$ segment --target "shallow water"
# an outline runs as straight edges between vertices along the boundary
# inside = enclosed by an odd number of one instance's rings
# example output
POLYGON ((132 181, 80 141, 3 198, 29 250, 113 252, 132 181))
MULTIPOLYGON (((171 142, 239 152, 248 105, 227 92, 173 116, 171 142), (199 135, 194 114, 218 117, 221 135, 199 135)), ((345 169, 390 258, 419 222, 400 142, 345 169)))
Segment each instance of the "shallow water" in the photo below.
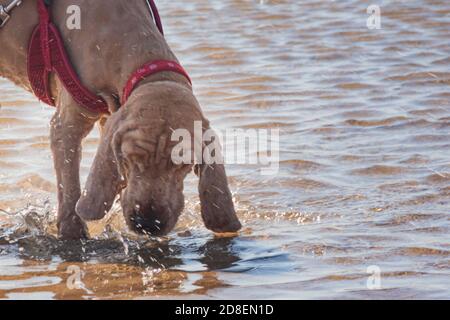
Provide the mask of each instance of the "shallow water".
MULTIPOLYGON (((29 95, 1 79, 0 145, 0 299, 66 299, 183 297, 234 298, 363 298, 411 299, 420 298, 450 298, 450 57, 450 2, 446 0, 381 1, 382 25, 381 30, 369 30, 366 25, 368 3, 354 0, 340 1, 193 0, 188 2, 159 0, 159 5, 164 21, 168 41, 194 79, 196 93, 206 113, 216 128, 280 129, 280 172, 274 176, 262 176, 255 165, 228 165, 230 181, 244 229, 238 237, 216 237, 202 227, 195 189, 195 177, 188 178, 186 211, 176 230, 164 239, 137 238, 125 230, 118 208, 105 221, 89 225, 94 239, 83 243, 65 243, 54 239, 55 181, 48 141, 49 123, 53 110, 40 104, 29 95), (381 287, 372 291, 369 271, 371 267, 381 271, 381 287)), ((84 179, 95 151, 98 135, 95 131, 84 144, 83 173, 84 179)))

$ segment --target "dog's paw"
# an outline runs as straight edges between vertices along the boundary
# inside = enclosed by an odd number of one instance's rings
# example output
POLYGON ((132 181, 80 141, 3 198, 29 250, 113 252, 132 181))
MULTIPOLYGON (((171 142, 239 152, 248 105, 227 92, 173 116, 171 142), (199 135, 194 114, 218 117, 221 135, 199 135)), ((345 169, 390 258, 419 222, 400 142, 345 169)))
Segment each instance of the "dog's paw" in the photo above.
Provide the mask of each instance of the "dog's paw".
POLYGON ((85 223, 81 218, 74 214, 69 218, 62 221, 58 224, 58 235, 61 240, 79 240, 86 239, 89 237, 87 225, 85 223))

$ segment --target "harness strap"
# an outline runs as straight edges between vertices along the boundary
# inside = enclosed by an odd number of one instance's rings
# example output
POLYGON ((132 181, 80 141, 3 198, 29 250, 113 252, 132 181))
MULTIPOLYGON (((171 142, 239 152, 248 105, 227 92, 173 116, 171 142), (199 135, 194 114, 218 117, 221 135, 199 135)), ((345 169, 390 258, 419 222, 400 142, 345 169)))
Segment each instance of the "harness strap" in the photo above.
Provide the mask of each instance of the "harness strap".
MULTIPOLYGON (((77 74, 72 65, 65 49, 63 41, 57 27, 52 23, 49 8, 52 0, 38 0, 39 23, 36 27, 31 37, 28 55, 28 75, 31 86, 36 96, 42 101, 52 106, 56 106, 51 94, 49 79, 50 73, 55 72, 64 86, 78 104, 90 111, 96 113, 109 113, 109 109, 107 104, 103 98, 93 93, 82 84, 77 74)), ((122 105, 125 104, 132 92, 141 81, 154 74, 165 71, 173 72, 185 76, 187 80, 191 83, 189 76, 182 66, 174 61, 158 60, 147 63, 132 74, 123 91, 122 100, 122 105)), ((163 29, 161 19, 157 8, 153 0, 146 0, 149 5, 152 14, 159 31, 163 34, 163 29)))
POLYGON ((146 0, 149 7, 152 15, 155 21, 155 23, 158 29, 163 36, 164 36, 164 32, 162 23, 160 15, 157 7, 154 1, 155 0, 146 0))
POLYGON ((53 68, 52 67, 50 51, 49 39, 49 35, 50 15, 45 2, 40 0, 38 2, 38 11, 40 18, 39 26, 40 30, 40 39, 43 56, 45 64, 45 71, 51 72, 53 68))
POLYGON ((28 77, 34 93, 42 101, 51 106, 55 106, 55 102, 52 96, 49 80, 50 73, 55 72, 61 82, 77 103, 92 112, 99 113, 108 113, 108 106, 104 99, 93 93, 82 84, 78 76, 71 63, 64 46, 64 43, 56 26, 51 21, 51 17, 46 0, 38 0, 39 23, 36 27, 32 35, 29 46, 28 59, 28 77))

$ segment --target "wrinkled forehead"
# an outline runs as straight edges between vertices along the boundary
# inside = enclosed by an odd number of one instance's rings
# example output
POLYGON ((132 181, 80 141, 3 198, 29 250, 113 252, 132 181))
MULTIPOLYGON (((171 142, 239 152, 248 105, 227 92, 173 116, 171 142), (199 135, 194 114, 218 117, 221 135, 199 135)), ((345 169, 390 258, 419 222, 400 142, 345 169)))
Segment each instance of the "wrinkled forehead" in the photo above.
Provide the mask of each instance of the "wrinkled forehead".
POLYGON ((149 180, 155 183, 165 184, 172 183, 177 183, 181 181, 193 170, 194 164, 192 163, 184 163, 178 164, 168 155, 162 155, 156 156, 155 154, 155 158, 150 164, 147 159, 146 162, 141 164, 137 162, 133 162, 126 177, 131 182, 137 184, 144 183, 145 180, 149 180))

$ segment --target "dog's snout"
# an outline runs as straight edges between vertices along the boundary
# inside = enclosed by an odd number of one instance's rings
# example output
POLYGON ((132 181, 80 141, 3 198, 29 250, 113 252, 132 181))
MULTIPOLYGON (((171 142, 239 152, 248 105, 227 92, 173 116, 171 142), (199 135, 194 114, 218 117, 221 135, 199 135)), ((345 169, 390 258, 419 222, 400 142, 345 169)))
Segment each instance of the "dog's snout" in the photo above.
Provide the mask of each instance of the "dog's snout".
POLYGON ((132 171, 132 178, 129 183, 128 187, 124 189, 121 199, 121 203, 125 219, 130 229, 134 232, 151 236, 164 236, 173 230, 184 207, 184 197, 182 191, 175 182, 177 177, 175 176, 169 176, 165 179, 160 181, 160 183, 146 183, 152 178, 144 179, 136 179, 132 171))
POLYGON ((175 223, 172 221, 171 216, 167 214, 164 210, 158 209, 152 206, 147 207, 149 208, 141 209, 141 208, 133 210, 132 214, 128 216, 128 223, 130 228, 135 232, 152 236, 161 236, 166 234, 173 228, 175 223))

